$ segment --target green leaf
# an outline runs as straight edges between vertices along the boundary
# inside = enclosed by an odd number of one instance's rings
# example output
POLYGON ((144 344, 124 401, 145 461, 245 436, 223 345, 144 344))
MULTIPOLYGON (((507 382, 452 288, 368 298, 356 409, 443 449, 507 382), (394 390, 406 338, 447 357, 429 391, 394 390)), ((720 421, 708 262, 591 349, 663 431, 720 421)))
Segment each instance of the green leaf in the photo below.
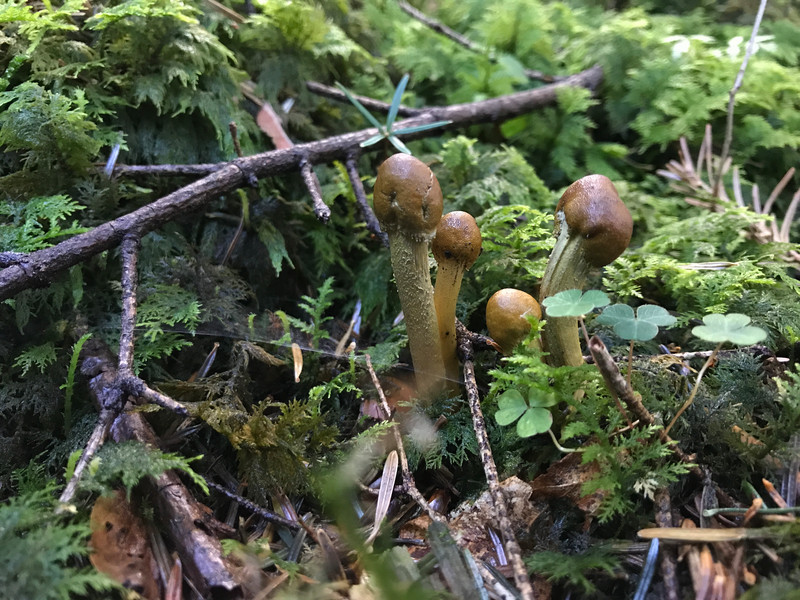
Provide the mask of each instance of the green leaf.
POLYGON ((367 147, 376 143, 380 141, 386 137, 384 134, 380 133, 370 137, 366 140, 360 143, 360 147, 367 147))
POLYGON ((584 293, 577 289, 573 289, 560 292, 545 299, 542 304, 546 309, 547 316, 552 317, 580 317, 590 312, 595 308, 607 305, 610 301, 607 295, 599 290, 590 290, 584 293))
POLYGON ((498 399, 498 406, 499 410, 495 413, 495 418, 498 424, 502 426, 508 425, 512 423, 517 419, 528 409, 528 405, 520 392, 515 389, 510 389, 503 393, 498 399))
POLYGON ((405 144, 398 138, 391 134, 388 138, 389 142, 398 150, 406 154, 412 154, 405 144))
POLYGON ((423 131, 435 128, 444 126, 452 123, 452 120, 443 120, 425 124, 404 128, 401 128, 393 131, 392 133, 398 135, 402 135, 414 133, 423 131))
POLYGON ((531 407, 540 407, 545 408, 553 406, 558 403, 558 399, 554 393, 544 392, 536 388, 531 388, 528 395, 528 405, 531 407))
POLYGON ((630 306, 623 304, 616 304, 605 308, 602 314, 598 317, 597 322, 603 324, 612 326, 616 334, 623 339, 630 340, 645 341, 651 339, 657 335, 659 326, 666 326, 674 323, 678 320, 669 314, 664 308, 654 305, 645 305, 638 308, 634 316, 634 311, 630 306))
POLYGON ((19 354, 15 360, 14 366, 22 368, 22 376, 26 375, 31 367, 36 366, 42 373, 51 364, 55 362, 56 358, 55 347, 52 341, 40 345, 31 347, 19 354))
POLYGON ((335 84, 345 95, 348 99, 369 123, 383 132, 384 130, 382 125, 344 86, 337 82, 335 84))
POLYGON ((535 407, 527 410, 520 419, 517 425, 517 433, 522 438, 531 437, 545 432, 551 427, 553 420, 551 412, 545 408, 535 407))
POLYGON ((703 317, 704 325, 692 328, 692 334, 704 340, 720 343, 729 342, 739 345, 751 345, 761 341, 767 337, 766 331, 759 327, 749 325, 751 320, 749 316, 739 313, 711 314, 703 317))
POLYGON ((401 100, 409 79, 409 75, 407 72, 402 78, 395 90, 386 121, 386 130, 391 131, 393 125, 397 115, 401 100))

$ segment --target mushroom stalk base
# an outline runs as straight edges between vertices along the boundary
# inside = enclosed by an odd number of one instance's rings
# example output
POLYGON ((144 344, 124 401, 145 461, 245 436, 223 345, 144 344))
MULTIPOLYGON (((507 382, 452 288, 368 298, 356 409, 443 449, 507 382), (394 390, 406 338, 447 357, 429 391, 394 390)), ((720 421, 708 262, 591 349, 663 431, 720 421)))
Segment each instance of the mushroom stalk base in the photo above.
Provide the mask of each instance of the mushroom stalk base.
MULTIPOLYGON (((540 303, 546 298, 568 289, 584 289, 589 269, 589 265, 585 259, 583 240, 580 235, 570 235, 563 211, 556 214, 557 224, 557 241, 551 253, 540 288, 540 303)), ((551 366, 579 366, 584 364, 579 338, 578 319, 573 317, 547 317, 542 336, 543 349, 550 354, 545 359, 551 366)))
POLYGON ((455 322, 457 297, 461 286, 464 270, 461 266, 455 266, 442 262, 438 270, 434 292, 434 299, 438 325, 438 330, 445 370, 450 387, 456 387, 461 378, 459 364, 456 351, 457 341, 455 322))
POLYGON ((416 376, 418 398, 426 402, 443 388, 445 371, 439 339, 438 324, 434 304, 428 259, 428 241, 415 242, 398 232, 388 232, 393 270, 406 324, 410 350, 416 376))

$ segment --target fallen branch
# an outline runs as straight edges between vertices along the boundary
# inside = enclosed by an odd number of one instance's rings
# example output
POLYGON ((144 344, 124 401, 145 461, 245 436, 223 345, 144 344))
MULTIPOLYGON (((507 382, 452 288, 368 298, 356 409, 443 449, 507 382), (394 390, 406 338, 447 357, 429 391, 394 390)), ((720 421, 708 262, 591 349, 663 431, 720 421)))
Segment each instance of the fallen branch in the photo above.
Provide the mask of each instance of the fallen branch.
POLYGON ((505 496, 499 481, 498 473, 489 442, 485 421, 480 406, 480 400, 474 370, 472 340, 469 335, 465 335, 463 325, 459 329, 458 343, 463 365, 464 383, 472 416, 474 429, 478 442, 478 448, 501 534, 504 538, 506 555, 512 568, 515 584, 524 600, 534 600, 533 588, 526 567, 522 559, 522 552, 510 521, 505 496))
MULTIPOLYGON (((291 148, 271 151, 210 166, 211 172, 201 179, 139 209, 51 247, 24 255, 0 272, 0 301, 9 298, 27 288, 48 286, 56 274, 117 245, 127 232, 138 231, 143 235, 173 220, 200 209, 216 197, 248 184, 250 177, 264 178, 299 170, 302 162, 314 165, 345 159, 360 148, 361 143, 377 133, 375 127, 298 145, 291 148)), ((595 66, 558 83, 483 101, 429 109, 423 114, 397 123, 395 129, 407 128, 443 120, 452 121, 446 128, 453 129, 479 123, 503 121, 555 102, 560 87, 579 86, 595 89, 602 78, 602 68, 595 66)), ((407 135, 407 140, 431 135, 430 130, 407 135)))

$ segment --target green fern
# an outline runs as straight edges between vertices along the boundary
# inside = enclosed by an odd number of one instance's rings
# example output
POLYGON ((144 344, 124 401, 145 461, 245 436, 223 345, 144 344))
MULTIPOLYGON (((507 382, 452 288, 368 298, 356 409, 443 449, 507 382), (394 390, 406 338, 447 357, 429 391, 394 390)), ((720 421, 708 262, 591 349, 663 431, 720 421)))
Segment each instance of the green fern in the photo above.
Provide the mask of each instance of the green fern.
POLYGON ((100 149, 100 143, 89 134, 97 128, 88 118, 86 110, 88 102, 84 92, 79 89, 70 94, 52 92, 33 82, 26 82, 0 94, 0 143, 10 150, 22 151, 25 166, 30 169, 38 167, 49 168, 62 163, 75 170, 88 166, 100 149))
POLYGON ((25 598, 47 600, 67 600, 94 592, 109 592, 119 585, 92 568, 80 567, 76 559, 87 556, 89 549, 87 542, 90 532, 88 523, 73 520, 66 516, 56 515, 55 486, 51 483, 38 490, 23 493, 0 504, 0 583, 4 595, 10 598, 25 598))
POLYGON ((590 578, 592 574, 600 574, 613 575, 614 571, 620 567, 620 561, 606 547, 598 545, 591 548, 582 553, 570 554, 548 551, 536 552, 526 559, 526 563, 533 572, 545 577, 549 580, 568 584, 587 596, 597 593, 597 588, 590 578))
POLYGON ((204 479, 191 468, 190 464, 202 457, 186 458, 176 454, 162 452, 135 441, 130 441, 114 444, 105 444, 92 460, 89 468, 80 482, 80 488, 84 491, 109 495, 119 485, 125 488, 129 500, 133 489, 145 477, 156 477, 168 470, 177 470, 188 476, 192 482, 207 494, 208 489, 204 479))
POLYGON ((40 345, 31 347, 19 354, 15 360, 14 366, 21 368, 21 376, 26 376, 31 367, 36 367, 42 374, 48 366, 56 361, 56 354, 53 342, 48 342, 40 345))
POLYGON ((69 226, 63 228, 63 223, 68 217, 86 208, 64 194, 52 196, 32 198, 25 203, 0 202, 0 216, 5 216, 7 223, 0 223, 0 251, 29 252, 52 246, 59 238, 85 232, 87 229, 78 225, 76 220, 69 226))

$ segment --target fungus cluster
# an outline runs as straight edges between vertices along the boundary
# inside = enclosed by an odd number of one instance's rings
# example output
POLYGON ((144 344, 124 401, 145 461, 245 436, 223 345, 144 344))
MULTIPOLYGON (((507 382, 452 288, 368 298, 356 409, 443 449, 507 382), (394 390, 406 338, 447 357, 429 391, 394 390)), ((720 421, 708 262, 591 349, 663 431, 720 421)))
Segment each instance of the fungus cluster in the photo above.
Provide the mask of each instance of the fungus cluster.
POLYGON ((397 154, 388 158, 379 168, 373 194, 375 214, 389 239, 393 271, 406 322, 410 351, 415 368, 419 397, 426 399, 441 390, 446 377, 454 381, 459 380, 456 350, 456 304, 464 271, 472 266, 481 251, 481 235, 473 217, 461 210, 442 216, 442 193, 436 177, 426 165, 410 155, 397 154), (439 267, 435 291, 431 283, 428 261, 428 250, 430 242, 439 267))
MULTIPOLYGON (((461 211, 454 211, 442 217, 443 203, 441 188, 433 172, 417 158, 401 153, 390 157, 380 165, 373 192, 375 213, 389 240, 392 266, 406 323, 410 350, 415 369, 419 398, 428 399, 443 388, 445 376, 452 381, 459 381, 455 314, 457 299, 464 272, 472 266, 481 252, 481 235, 473 216, 461 211), (428 256, 430 244, 439 266, 435 290, 431 283, 428 256)), ((567 289, 583 289, 590 268, 604 266, 617 258, 627 247, 632 233, 632 218, 609 178, 590 174, 567 187, 556 208, 554 234, 557 238, 540 287, 540 301, 567 289)), ((526 292, 505 288, 494 294, 487 304, 486 319, 489 332, 505 354, 509 354, 530 330, 529 314, 541 319, 539 303, 526 292)), ((544 329, 542 343, 551 364, 577 366, 583 363, 577 328, 577 319, 570 317, 550 317, 544 329)))

